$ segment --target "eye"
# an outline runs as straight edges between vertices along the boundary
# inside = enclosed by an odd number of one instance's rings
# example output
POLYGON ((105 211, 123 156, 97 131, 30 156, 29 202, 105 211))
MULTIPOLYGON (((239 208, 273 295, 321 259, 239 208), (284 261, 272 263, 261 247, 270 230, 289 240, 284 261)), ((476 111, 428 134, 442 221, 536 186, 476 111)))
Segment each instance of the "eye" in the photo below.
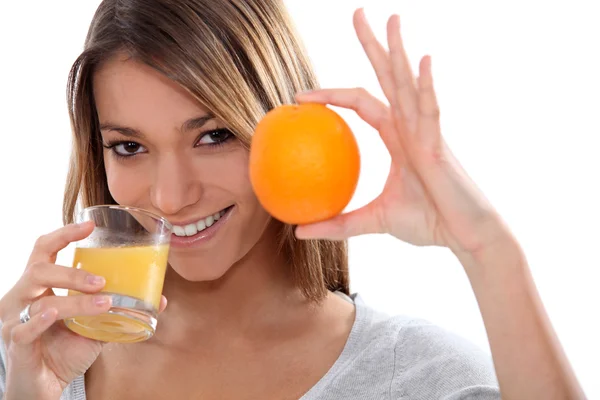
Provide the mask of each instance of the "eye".
POLYGON ((119 143, 114 143, 109 146, 117 155, 127 157, 146 152, 146 150, 143 146, 138 143, 134 142, 117 142, 119 143))
POLYGON ((227 129, 217 129, 215 130, 209 131, 203 134, 200 138, 196 143, 196 146, 203 146, 208 145, 208 146, 221 144, 233 137, 233 133, 227 129))

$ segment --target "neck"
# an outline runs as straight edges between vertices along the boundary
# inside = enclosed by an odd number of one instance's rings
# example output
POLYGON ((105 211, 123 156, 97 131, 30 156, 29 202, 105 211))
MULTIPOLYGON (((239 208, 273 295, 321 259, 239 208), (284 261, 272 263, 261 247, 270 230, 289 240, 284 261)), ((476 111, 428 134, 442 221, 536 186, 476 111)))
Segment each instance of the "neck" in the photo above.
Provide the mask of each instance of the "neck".
POLYGON ((260 241, 246 256, 231 267, 224 276, 215 281, 205 282, 188 282, 170 268, 168 269, 163 292, 168 300, 168 307, 159 317, 159 324, 154 341, 170 344, 211 341, 221 339, 231 340, 237 337, 255 336, 282 325, 288 320, 300 318, 307 313, 298 312, 303 310, 309 312, 314 308, 294 285, 289 273, 290 269, 283 255, 273 252, 273 241, 268 231, 260 241))

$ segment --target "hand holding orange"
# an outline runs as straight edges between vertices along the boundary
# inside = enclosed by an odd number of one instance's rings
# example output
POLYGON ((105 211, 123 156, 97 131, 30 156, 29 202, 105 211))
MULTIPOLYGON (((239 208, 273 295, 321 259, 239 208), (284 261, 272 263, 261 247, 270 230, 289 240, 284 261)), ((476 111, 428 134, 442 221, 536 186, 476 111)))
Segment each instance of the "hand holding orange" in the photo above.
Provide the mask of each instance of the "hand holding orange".
POLYGON ((360 169, 360 155, 356 140, 350 128, 339 114, 322 104, 306 103, 280 106, 267 113, 257 126, 251 143, 249 171, 251 183, 259 201, 270 214, 282 222, 297 225, 313 223, 329 219, 341 213, 351 200, 357 186, 360 169))

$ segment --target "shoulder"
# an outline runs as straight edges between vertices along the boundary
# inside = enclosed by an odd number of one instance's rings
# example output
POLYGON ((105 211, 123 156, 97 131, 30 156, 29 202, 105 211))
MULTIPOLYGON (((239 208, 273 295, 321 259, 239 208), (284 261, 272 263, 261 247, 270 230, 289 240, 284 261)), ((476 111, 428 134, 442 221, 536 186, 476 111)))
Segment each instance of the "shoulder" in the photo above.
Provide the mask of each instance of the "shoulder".
POLYGON ((480 348, 466 339, 441 327, 420 319, 413 319, 408 322, 402 321, 403 327, 398 330, 398 336, 394 345, 395 358, 394 375, 392 385, 393 389, 398 395, 393 398, 399 398, 405 396, 412 399, 439 398, 457 399, 478 398, 499 398, 498 385, 491 356, 486 353, 480 348))
POLYGON ((354 366, 346 371, 353 381, 362 381, 370 385, 378 381, 381 387, 378 395, 385 395, 385 398, 436 399, 461 400, 473 398, 482 399, 500 399, 498 385, 491 356, 473 343, 457 334, 425 320, 402 315, 390 316, 376 311, 367 306, 359 296, 354 296, 357 314, 355 325, 347 344, 354 360, 349 364, 354 366))

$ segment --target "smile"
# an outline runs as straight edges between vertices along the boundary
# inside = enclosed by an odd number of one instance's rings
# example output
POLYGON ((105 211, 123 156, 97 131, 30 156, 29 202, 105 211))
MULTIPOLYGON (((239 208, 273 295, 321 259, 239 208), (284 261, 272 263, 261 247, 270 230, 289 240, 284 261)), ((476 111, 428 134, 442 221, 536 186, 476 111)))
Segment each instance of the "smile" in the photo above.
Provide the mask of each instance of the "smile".
POLYGON ((200 219, 196 223, 180 224, 181 225, 173 224, 173 232, 170 243, 172 248, 194 248, 199 246, 203 246, 212 240, 226 223, 235 208, 233 205, 200 219))
POLYGON ((173 225, 173 235, 180 237, 187 237, 194 236, 208 228, 212 226, 232 208, 230 205, 229 207, 208 216, 200 219, 196 222, 184 225, 184 226, 177 225, 173 225))

